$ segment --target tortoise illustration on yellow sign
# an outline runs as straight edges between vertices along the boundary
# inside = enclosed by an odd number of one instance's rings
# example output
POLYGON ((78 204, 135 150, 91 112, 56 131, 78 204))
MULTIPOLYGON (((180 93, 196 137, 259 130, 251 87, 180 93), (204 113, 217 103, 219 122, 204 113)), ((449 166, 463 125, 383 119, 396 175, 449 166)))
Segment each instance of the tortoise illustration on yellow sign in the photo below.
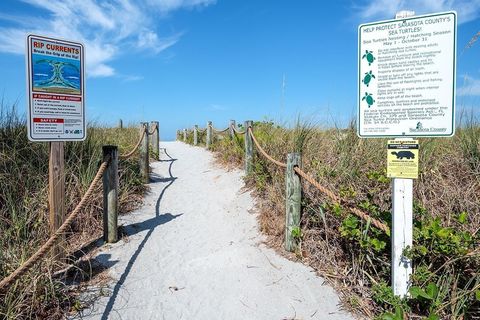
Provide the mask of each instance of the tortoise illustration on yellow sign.
POLYGON ((387 146, 387 177, 394 178, 407 178, 414 179, 418 178, 418 151, 419 147, 418 140, 402 140, 399 139, 395 140, 389 140, 387 146))

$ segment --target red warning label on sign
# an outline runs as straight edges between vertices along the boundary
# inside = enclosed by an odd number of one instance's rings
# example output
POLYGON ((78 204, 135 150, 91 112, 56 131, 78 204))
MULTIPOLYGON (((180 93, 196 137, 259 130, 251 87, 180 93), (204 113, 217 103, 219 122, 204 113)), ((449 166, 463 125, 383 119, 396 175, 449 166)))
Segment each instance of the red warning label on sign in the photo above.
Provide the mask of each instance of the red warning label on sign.
POLYGON ((50 118, 34 118, 33 121, 35 123, 64 123, 64 119, 50 118))

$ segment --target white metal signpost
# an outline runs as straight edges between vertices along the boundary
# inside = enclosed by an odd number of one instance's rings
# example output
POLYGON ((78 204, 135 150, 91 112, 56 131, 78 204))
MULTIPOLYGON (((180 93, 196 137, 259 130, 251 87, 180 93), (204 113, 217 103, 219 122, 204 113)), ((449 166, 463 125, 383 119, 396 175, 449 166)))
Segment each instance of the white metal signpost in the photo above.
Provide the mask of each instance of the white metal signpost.
POLYGON ((84 48, 81 43, 62 40, 33 35, 27 35, 27 44, 26 66, 27 74, 28 124, 28 138, 32 141, 75 141, 84 140, 86 136, 85 109, 85 95, 84 88, 85 84, 84 71, 84 48))
MULTIPOLYGON (((457 18, 455 11, 414 17, 414 12, 404 11, 397 14, 395 20, 368 23, 358 26, 358 135, 365 138, 374 137, 391 137, 398 138, 417 137, 448 137, 454 135, 455 125, 456 37, 457 18)), ((403 297, 407 295, 410 284, 410 276, 412 272, 412 261, 403 254, 405 249, 413 245, 413 179, 393 178, 392 185, 392 286, 395 295, 403 297)))

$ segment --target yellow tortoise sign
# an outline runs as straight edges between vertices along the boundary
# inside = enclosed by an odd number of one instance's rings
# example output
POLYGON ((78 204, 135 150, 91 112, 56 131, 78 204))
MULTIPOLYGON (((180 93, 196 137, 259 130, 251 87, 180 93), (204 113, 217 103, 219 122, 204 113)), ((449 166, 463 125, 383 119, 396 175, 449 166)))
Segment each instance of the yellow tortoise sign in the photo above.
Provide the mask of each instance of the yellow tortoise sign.
POLYGON ((418 153, 419 147, 418 140, 403 140, 398 139, 394 140, 389 140, 387 147, 387 176, 391 178, 407 178, 414 179, 418 178, 418 153))

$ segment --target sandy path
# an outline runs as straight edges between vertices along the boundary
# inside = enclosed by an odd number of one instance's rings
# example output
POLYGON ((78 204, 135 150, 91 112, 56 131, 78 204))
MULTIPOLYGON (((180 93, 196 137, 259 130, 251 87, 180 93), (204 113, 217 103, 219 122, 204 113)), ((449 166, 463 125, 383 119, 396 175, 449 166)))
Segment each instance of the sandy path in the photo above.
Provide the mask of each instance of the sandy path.
POLYGON ((242 171, 227 172, 213 163, 212 155, 201 148, 189 146, 179 142, 161 143, 173 160, 163 153, 161 162, 152 163, 153 171, 151 189, 142 208, 122 218, 120 223, 124 225, 129 235, 127 239, 110 246, 105 246, 97 256, 97 260, 110 268, 110 274, 114 280, 103 297, 96 301, 92 308, 83 312, 83 318, 92 319, 311 319, 354 319, 338 309, 338 296, 311 269, 283 258, 259 243, 262 239, 257 228, 256 216, 249 212, 253 207, 252 197, 242 189, 242 171))

